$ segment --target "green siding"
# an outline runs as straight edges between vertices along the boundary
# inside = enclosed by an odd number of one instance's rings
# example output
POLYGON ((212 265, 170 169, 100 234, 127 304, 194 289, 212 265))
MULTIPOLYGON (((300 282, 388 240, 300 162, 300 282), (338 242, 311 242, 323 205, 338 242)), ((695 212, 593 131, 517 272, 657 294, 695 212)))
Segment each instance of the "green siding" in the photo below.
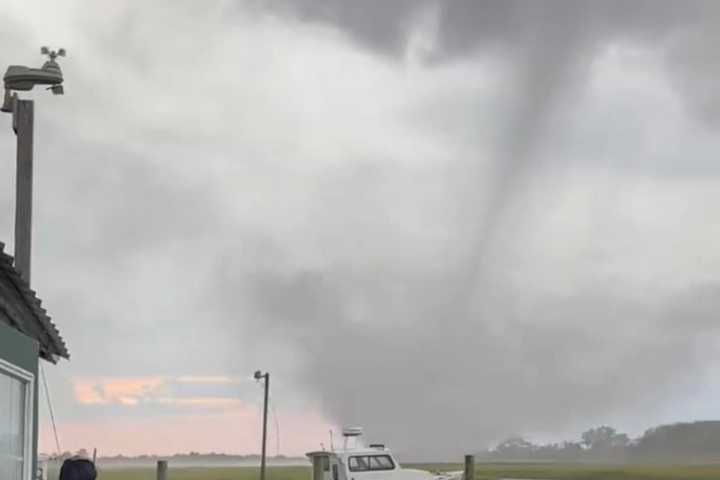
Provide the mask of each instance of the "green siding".
MULTIPOLYGON (((4 323, 2 318, 0 318, 0 358, 21 368, 33 374, 35 379, 34 389, 33 438, 34 443, 32 455, 33 471, 37 471, 38 429, 38 398, 39 388, 38 375, 39 353, 39 346, 38 342, 10 327, 4 323)), ((0 315, 4 314, 0 310, 0 315)))
POLYGON ((25 370, 37 375, 39 350, 38 342, 10 327, 6 325, 0 319, 0 358, 9 362, 25 370))

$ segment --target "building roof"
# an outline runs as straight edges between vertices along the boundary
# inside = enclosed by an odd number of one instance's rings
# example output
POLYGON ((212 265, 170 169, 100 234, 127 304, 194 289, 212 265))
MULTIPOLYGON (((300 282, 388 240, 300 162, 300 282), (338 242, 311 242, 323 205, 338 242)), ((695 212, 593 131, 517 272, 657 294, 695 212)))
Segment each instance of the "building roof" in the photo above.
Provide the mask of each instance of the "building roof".
POLYGON ((307 452, 305 455, 309 458, 311 458, 317 456, 325 456, 330 455, 334 452, 328 451, 323 450, 321 451, 315 451, 307 452))
MULTIPOLYGON (((24 315, 14 314, 8 314, 0 318, 8 318, 11 326, 28 336, 38 341, 40 346, 40 356, 44 359, 56 364, 59 357, 69 359, 69 354, 66 345, 45 309, 41 305, 41 301, 13 265, 13 257, 4 252, 4 244, 0 241, 0 282, 5 286, 4 290, 9 289, 16 299, 24 305, 24 315)), ((1 303, 0 308, 4 308, 1 303)))
POLYGON ((307 452, 305 455, 309 458, 317 456, 337 456, 360 455, 389 454, 390 454, 390 449, 383 447, 384 448, 374 447, 359 447, 361 448, 336 449, 329 451, 324 450, 307 452))

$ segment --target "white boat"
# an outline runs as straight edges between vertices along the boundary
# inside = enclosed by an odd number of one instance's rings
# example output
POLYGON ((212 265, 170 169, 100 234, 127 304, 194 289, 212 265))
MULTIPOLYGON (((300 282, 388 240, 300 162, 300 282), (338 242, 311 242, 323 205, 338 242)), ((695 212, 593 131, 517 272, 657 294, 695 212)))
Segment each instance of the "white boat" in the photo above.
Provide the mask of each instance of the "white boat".
POLYGON ((312 480, 463 480, 463 472, 450 472, 442 474, 435 474, 424 470, 403 468, 385 445, 375 444, 365 446, 362 438, 363 430, 358 427, 343 428, 343 449, 324 450, 309 452, 305 455, 312 461, 312 480))

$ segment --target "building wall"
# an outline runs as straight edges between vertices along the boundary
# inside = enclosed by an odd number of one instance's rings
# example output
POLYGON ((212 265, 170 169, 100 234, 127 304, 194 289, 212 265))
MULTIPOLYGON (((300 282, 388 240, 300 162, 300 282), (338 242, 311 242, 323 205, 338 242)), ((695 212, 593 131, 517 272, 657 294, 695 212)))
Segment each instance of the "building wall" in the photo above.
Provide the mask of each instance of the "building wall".
POLYGON ((38 377, 39 355, 39 346, 38 342, 10 327, 6 323, 5 313, 0 309, 0 358, 21 368, 33 374, 35 379, 33 406, 33 458, 32 463, 33 467, 32 471, 36 471, 37 467, 38 433, 38 377))
POLYGON ((0 357, 36 375, 37 376, 39 349, 38 342, 12 328, 5 324, 4 319, 4 312, 0 311, 0 357))

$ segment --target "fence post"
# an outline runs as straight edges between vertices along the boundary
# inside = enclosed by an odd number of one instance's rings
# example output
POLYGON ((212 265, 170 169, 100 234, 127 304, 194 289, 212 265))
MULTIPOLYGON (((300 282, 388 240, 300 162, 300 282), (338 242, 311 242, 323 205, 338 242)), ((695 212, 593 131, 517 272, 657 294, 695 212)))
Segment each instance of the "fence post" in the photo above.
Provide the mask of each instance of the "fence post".
POLYGON ((473 455, 466 455, 464 465, 464 480, 474 480, 475 476, 475 472, 474 457, 473 455))
POLYGON ((167 480, 167 470, 168 464, 166 460, 160 460, 158 461, 157 462, 157 477, 156 475, 157 480, 167 480))

